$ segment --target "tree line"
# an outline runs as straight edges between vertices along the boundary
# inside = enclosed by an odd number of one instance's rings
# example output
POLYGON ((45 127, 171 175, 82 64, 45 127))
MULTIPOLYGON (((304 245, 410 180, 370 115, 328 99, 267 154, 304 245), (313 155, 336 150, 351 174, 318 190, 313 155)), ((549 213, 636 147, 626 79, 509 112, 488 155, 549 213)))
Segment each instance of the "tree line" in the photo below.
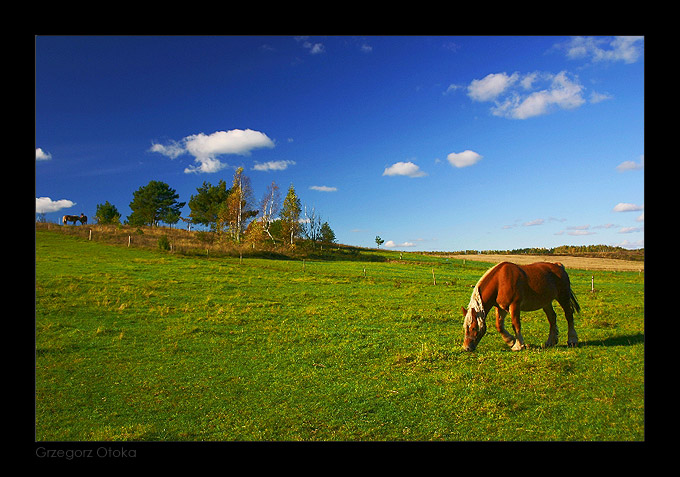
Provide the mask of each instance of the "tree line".
MULTIPOLYGON (((314 208, 303 207, 292 183, 282 203, 280 189, 274 181, 269 185, 259 202, 255 200, 249 177, 244 174, 244 168, 236 169, 230 188, 223 179, 216 186, 205 181, 189 199, 188 204, 190 211, 189 217, 181 217, 180 210, 188 203, 179 201, 179 195, 167 183, 153 180, 133 193, 133 199, 129 205, 132 212, 122 223, 135 226, 155 226, 162 222, 173 226, 181 220, 186 223, 205 226, 221 240, 233 242, 239 244, 245 242, 295 245, 296 240, 305 239, 315 242, 333 243, 337 238, 327 221, 322 221, 321 217, 314 208)), ((98 203, 95 216, 99 224, 121 224, 121 215, 115 206, 106 201, 103 205, 98 203)))

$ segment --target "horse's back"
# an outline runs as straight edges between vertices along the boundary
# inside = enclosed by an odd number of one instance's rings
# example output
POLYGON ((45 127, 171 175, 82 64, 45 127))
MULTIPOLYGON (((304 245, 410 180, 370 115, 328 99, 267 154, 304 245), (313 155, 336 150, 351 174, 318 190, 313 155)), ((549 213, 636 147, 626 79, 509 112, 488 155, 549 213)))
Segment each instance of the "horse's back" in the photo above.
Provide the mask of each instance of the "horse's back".
POLYGON ((522 311, 531 311, 542 308, 555 299, 559 299, 568 295, 570 287, 568 276, 563 265, 559 263, 539 262, 522 266, 509 262, 503 262, 496 267, 496 276, 498 280, 498 298, 501 306, 505 309, 512 301, 519 302, 522 311))
POLYGON ((570 290, 570 281, 567 273, 562 263, 538 262, 523 267, 528 276, 529 288, 544 300, 551 299, 568 299, 570 290))

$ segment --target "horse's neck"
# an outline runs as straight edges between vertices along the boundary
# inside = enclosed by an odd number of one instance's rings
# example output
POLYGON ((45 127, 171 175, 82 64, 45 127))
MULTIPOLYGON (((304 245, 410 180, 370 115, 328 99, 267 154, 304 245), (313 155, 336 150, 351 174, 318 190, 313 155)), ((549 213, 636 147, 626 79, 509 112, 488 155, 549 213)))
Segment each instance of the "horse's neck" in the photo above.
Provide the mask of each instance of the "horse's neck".
POLYGON ((496 290, 490 280, 485 283, 483 288, 478 285, 475 290, 478 290, 480 303, 484 310, 485 314, 488 314, 491 308, 496 305, 496 290))

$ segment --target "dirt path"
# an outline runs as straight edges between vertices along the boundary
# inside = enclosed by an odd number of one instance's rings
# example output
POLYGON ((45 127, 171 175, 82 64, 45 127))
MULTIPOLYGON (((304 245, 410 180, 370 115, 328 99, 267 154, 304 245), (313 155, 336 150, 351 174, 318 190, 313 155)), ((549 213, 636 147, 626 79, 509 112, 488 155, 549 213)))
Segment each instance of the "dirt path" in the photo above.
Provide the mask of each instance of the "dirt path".
POLYGON ((567 268, 593 270, 634 271, 644 271, 644 261, 632 261, 616 259, 564 256, 542 255, 503 255, 482 254, 478 255, 450 255, 449 257, 457 259, 462 259, 494 263, 505 261, 516 263, 520 265, 543 261, 552 262, 561 262, 567 268))

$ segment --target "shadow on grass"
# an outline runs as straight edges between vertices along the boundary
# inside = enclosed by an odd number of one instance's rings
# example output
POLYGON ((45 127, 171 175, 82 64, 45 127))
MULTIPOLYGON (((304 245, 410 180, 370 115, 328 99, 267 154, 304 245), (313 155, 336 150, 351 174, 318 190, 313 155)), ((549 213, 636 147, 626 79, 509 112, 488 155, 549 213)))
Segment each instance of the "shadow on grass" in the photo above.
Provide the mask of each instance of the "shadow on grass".
POLYGON ((580 347, 591 346, 603 346, 607 347, 616 346, 630 346, 642 343, 644 343, 644 333, 637 333, 630 335, 614 336, 602 340, 582 341, 578 342, 580 347))

